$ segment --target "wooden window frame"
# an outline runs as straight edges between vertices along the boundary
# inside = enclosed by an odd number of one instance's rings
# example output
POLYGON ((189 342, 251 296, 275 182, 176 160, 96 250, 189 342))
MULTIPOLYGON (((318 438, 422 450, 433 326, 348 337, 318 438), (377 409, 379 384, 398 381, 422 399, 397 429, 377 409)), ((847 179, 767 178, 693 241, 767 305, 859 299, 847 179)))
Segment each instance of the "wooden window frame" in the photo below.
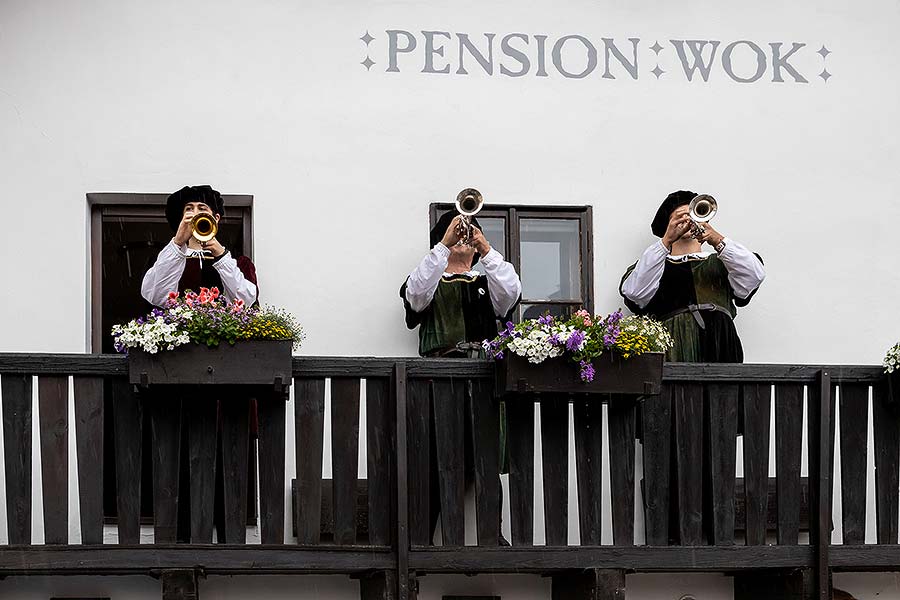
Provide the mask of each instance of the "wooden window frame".
MULTIPOLYGON (((503 250, 504 257, 515 267, 517 273, 521 273, 520 238, 520 224, 522 219, 546 219, 579 220, 579 230, 581 263, 580 265, 582 305, 593 314, 594 310, 593 243, 592 207, 588 205, 574 206, 492 204, 486 206, 478 213, 478 217, 491 218, 502 218, 506 220, 506 246, 503 250)), ((455 209, 455 203, 431 203, 429 207, 429 228, 434 227, 440 214, 447 210, 455 209)), ((573 305, 573 301, 559 300, 547 300, 536 303, 552 305, 573 305)), ((517 316, 521 314, 521 308, 517 308, 517 316)))
MULTIPOLYGON (((136 220, 158 218, 159 208, 164 207, 169 194, 145 193, 95 193, 86 193, 90 219, 89 239, 90 245, 90 317, 88 326, 91 353, 100 353, 102 349, 102 266, 103 262, 101 229, 103 216, 121 216, 136 220)), ((253 195, 222 195, 228 213, 222 219, 243 221, 243 254, 253 260, 252 215, 253 195)))

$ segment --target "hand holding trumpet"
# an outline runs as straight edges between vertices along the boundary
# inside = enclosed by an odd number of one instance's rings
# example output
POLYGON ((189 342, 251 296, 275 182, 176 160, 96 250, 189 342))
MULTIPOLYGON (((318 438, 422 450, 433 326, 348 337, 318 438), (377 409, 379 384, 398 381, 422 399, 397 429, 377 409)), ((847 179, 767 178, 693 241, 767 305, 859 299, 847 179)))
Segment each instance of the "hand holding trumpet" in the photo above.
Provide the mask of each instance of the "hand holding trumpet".
POLYGON ((191 248, 201 250, 213 259, 225 253, 225 248, 218 241, 215 236, 218 230, 216 220, 212 215, 205 212, 195 213, 191 211, 186 211, 173 239, 176 245, 181 246, 187 245, 191 248))
POLYGON ((464 235, 466 230, 461 215, 457 215, 451 222, 446 231, 441 241, 443 245, 452 250, 455 246, 460 245, 470 246, 483 256, 487 254, 491 248, 489 243, 479 228, 470 224, 471 237, 468 244, 463 244, 464 235))

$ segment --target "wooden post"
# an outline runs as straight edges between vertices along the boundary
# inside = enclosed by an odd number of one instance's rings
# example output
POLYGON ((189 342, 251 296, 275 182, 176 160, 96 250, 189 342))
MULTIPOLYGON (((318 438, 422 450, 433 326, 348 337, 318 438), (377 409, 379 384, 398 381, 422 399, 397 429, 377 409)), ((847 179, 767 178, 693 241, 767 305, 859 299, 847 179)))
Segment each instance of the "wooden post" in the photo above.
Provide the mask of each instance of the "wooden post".
POLYGON ((584 571, 560 574, 552 576, 552 600, 625 600, 625 571, 618 569, 588 569, 584 571))

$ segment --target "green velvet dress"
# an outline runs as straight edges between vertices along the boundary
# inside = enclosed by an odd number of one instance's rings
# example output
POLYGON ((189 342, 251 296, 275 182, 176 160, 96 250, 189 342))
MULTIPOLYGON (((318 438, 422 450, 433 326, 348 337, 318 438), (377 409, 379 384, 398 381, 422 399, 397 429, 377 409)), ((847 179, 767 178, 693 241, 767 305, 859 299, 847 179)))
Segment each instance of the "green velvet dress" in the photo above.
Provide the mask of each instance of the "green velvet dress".
MULTIPOLYGON (((728 279, 728 272, 723 262, 715 254, 707 256, 681 260, 667 259, 658 290, 648 304, 642 308, 625 297, 625 305, 636 314, 651 316, 661 321, 672 335, 675 343, 665 358, 672 362, 721 362, 736 363, 743 362, 743 349, 733 321, 737 307, 745 306, 754 294, 745 299, 740 299, 735 296, 728 279), (698 304, 713 304, 725 310, 700 310, 699 315, 703 322, 702 327, 693 311, 680 312, 689 306, 698 304)), ((622 284, 635 268, 636 262, 626 272, 622 279, 622 284)))

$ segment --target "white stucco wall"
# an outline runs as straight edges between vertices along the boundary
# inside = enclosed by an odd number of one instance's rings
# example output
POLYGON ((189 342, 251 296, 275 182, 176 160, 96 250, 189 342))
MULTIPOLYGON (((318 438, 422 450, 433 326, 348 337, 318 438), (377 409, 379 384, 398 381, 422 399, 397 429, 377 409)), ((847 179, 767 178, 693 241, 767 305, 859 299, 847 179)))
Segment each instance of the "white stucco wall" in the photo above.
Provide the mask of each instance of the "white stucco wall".
MULTIPOLYGON (((896 252, 891 230, 898 221, 898 90, 894 36, 900 10, 891 0, 868 2, 864 10, 847 1, 745 3, 689 2, 439 3, 323 1, 293 2, 65 2, 6 0, 0 7, 0 145, 6 286, 0 316, 0 351, 83 351, 86 346, 86 191, 167 191, 207 181, 223 192, 254 194, 256 260, 267 301, 286 306, 300 317, 310 333, 303 354, 413 355, 416 336, 404 329, 396 288, 426 249, 427 203, 452 199, 461 187, 476 186, 494 203, 592 204, 595 209, 595 283, 597 310, 610 311, 622 304, 615 288, 622 271, 651 240, 647 225, 661 199, 672 189, 687 188, 714 193, 723 205, 714 225, 763 254, 770 274, 763 288, 738 321, 749 361, 875 363, 898 335, 896 252), (585 79, 564 78, 552 64, 552 46, 561 36, 582 34, 598 48, 599 66, 585 79), (736 83, 720 60, 729 43, 750 40, 767 54, 764 73, 756 83, 736 83), (671 40, 720 40, 708 82, 687 81, 671 40), (484 32, 496 33, 493 76, 466 53, 466 75, 457 75, 460 32, 485 49, 484 32), (433 56, 435 69, 449 63, 451 74, 423 74, 425 30, 449 31, 443 57, 433 56), (502 37, 518 31, 529 39, 510 43, 530 54, 530 73, 517 79, 499 73, 522 65, 500 51, 502 37), (781 43, 785 55, 794 42, 806 44, 789 61, 810 83, 797 83, 785 68, 775 84, 770 43, 781 43), (398 72, 388 72, 388 30, 407 30, 417 37, 416 51, 397 55, 398 72), (629 61, 632 37, 639 39, 637 81, 613 55, 607 79, 602 38, 611 38, 629 61), (546 35, 546 77, 537 76, 537 35, 546 35), (660 41, 661 79, 654 77, 653 41, 660 41), (370 32, 371 71, 358 63, 368 55, 360 36, 370 32), (826 83, 818 76, 824 64, 833 76, 826 83), (815 51, 824 45, 832 52, 824 61, 815 51)), ((757 66, 751 47, 742 43, 731 54, 734 76, 751 77, 757 66)), ((570 39, 563 48, 563 68, 575 73, 585 65, 586 49, 570 39)))
MULTIPOLYGON (((0 248, 7 284, 0 293, 0 351, 84 352, 88 332, 87 191, 170 192, 186 184, 210 183, 222 192, 254 194, 255 257, 267 302, 285 306, 302 320, 310 336, 300 353, 322 355, 413 355, 416 335, 404 329, 397 288, 426 249, 428 203, 451 200, 462 187, 477 186, 491 203, 593 205, 595 304, 604 313, 622 305, 616 289, 621 273, 651 241, 649 222, 662 197, 677 188, 713 193, 722 203, 715 227, 763 254, 770 276, 737 323, 750 362, 875 363, 900 335, 894 226, 900 221, 900 159, 896 29, 900 21, 900 5, 891 0, 875 0, 862 7, 846 0, 734 3, 693 0, 686 2, 433 2, 380 1, 154 2, 4 0, 0 5, 0 164, 2 232, 0 248), (578 34, 596 46, 599 64, 584 80, 564 77, 553 63, 552 47, 562 36, 578 34), (755 83, 737 83, 721 61, 726 48, 739 39, 754 43, 765 55, 764 72, 755 83), (688 82, 672 40, 719 40, 708 82, 698 73, 688 82), (464 58, 468 75, 458 74, 460 32, 485 49, 485 32, 495 33, 493 74, 488 76, 469 53, 464 58), (786 54, 795 42, 806 44, 789 61, 809 83, 798 83, 785 67, 776 83, 771 43, 786 54), (396 55, 398 72, 389 72, 389 30, 409 31, 417 49, 396 55), (637 39, 637 80, 613 55, 607 79, 603 37, 631 60, 631 38, 637 39), (523 66, 499 45, 512 32, 527 36, 511 43, 529 56, 529 73, 519 78, 501 73, 523 66), (449 74, 425 73, 425 31, 447 31, 450 39, 431 34, 445 54, 431 56, 436 70, 449 63, 449 74), (545 77, 538 75, 538 36, 546 36, 545 77), (369 71, 359 63, 368 56, 376 62, 369 71), (368 46, 358 38, 368 31, 374 38, 368 46)), ((725 578, 679 578, 642 576, 629 578, 629 598, 728 598, 725 578)), ((425 598, 465 590, 523 598, 538 589, 530 578, 428 578, 422 583, 425 598)), ((894 576, 836 576, 862 598, 900 596, 894 576)), ((731 53, 732 76, 751 78, 758 64, 749 43, 731 53)), ((572 39, 564 46, 561 65, 571 73, 585 67, 585 48, 572 39)), ((210 580, 204 598, 231 598, 238 588, 210 580)), ((15 580, 24 597, 44 583, 15 580)), ((144 597, 122 579, 121 597, 144 597)))

